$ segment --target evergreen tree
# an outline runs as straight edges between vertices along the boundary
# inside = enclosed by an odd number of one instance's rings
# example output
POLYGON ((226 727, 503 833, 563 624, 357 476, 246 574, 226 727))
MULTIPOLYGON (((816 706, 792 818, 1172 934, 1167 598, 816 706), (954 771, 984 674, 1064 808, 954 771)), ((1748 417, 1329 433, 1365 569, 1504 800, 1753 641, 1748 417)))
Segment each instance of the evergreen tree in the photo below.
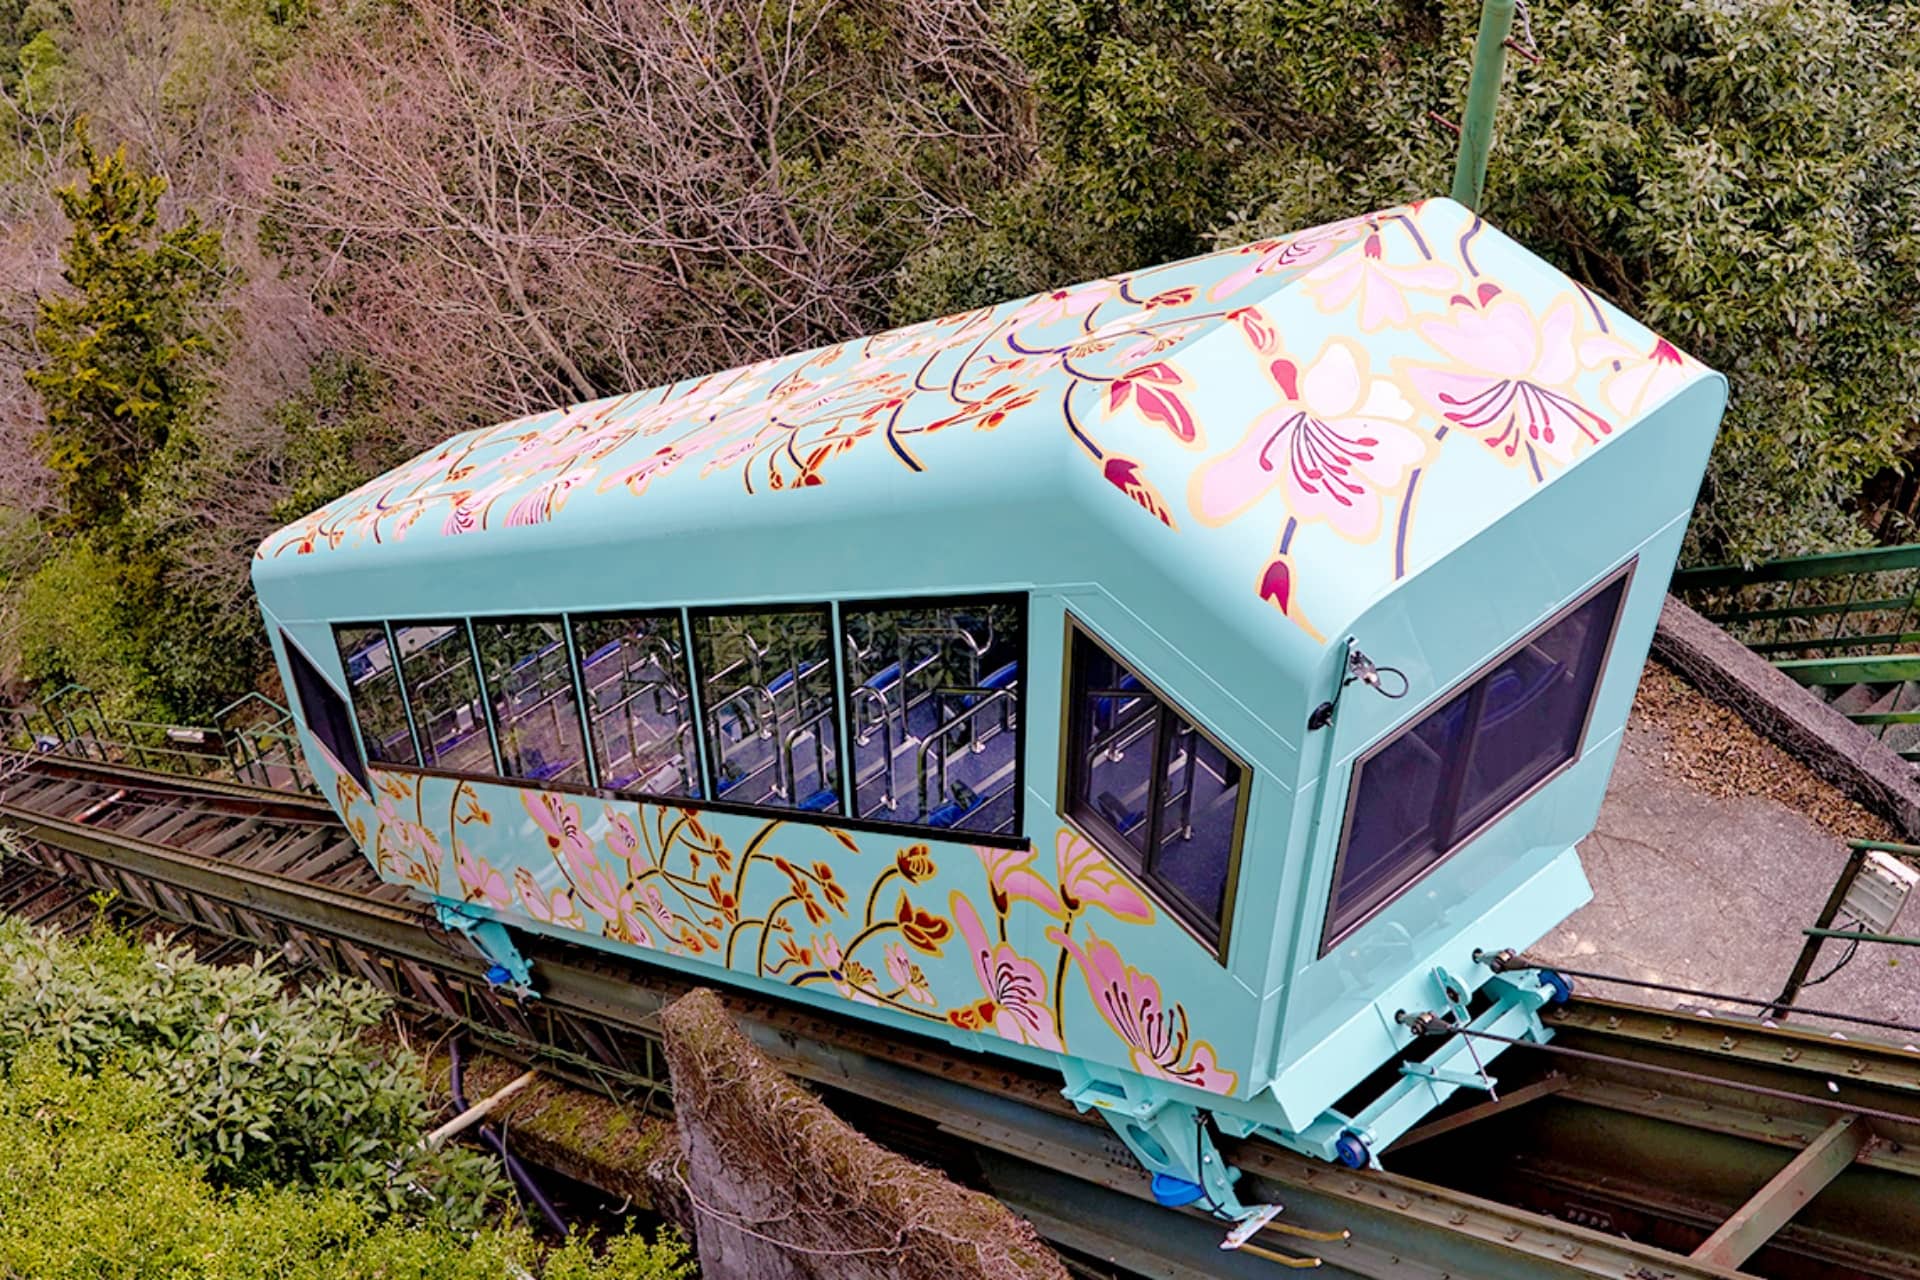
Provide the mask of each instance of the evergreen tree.
POLYGON ((43 398, 46 426, 38 442, 61 491, 60 527, 69 532, 120 533, 156 458, 166 449, 187 447, 193 415, 206 401, 205 359, 215 351, 203 317, 222 292, 226 274, 218 230, 204 228, 192 211, 174 229, 161 228, 160 202, 168 184, 163 176, 140 173, 128 160, 124 146, 107 155, 95 150, 83 127, 77 140, 84 177, 56 193, 73 227, 63 253, 63 277, 74 293, 41 298, 33 337, 44 359, 24 376, 43 398))

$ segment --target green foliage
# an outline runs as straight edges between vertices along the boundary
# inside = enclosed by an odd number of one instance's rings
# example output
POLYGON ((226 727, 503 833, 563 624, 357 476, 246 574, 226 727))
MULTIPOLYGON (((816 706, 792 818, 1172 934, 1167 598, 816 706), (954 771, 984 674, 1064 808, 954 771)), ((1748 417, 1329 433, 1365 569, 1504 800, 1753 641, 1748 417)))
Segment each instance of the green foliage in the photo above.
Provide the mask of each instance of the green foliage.
POLYGON ((97 534, 68 539, 27 580, 22 590, 17 639, 20 678, 43 688, 75 682, 96 690, 110 716, 166 721, 201 721, 253 685, 264 645, 254 615, 166 581, 167 556, 97 534))
POLYGON ((41 396, 46 423, 39 445, 61 491, 63 525, 72 531, 113 528, 140 499, 149 464, 170 444, 180 448, 207 391, 202 360, 214 350, 201 313, 223 289, 228 271, 221 258, 221 238, 189 212, 178 227, 162 230, 158 213, 166 179, 137 172, 122 148, 108 155, 95 151, 83 128, 76 142, 85 177, 56 193, 73 227, 65 249, 63 277, 74 293, 41 298, 34 336, 43 362, 25 373, 26 380, 41 396))
POLYGON ((541 1280, 697 1280, 697 1271, 689 1246, 670 1230, 651 1240, 631 1232, 604 1242, 603 1250, 576 1238, 547 1259, 541 1271, 541 1280))
POLYGON ((385 412, 388 390, 385 381, 366 360, 334 354, 322 358, 310 372, 308 389, 276 406, 271 413, 284 434, 277 465, 286 495, 274 508, 274 519, 290 523, 405 460, 405 447, 385 412))
POLYGON ((521 1233, 497 1230, 457 1231, 439 1226, 411 1226, 372 1214, 364 1204, 343 1191, 272 1187, 227 1191, 208 1178, 205 1165, 171 1145, 167 1101, 150 1086, 112 1068, 87 1078, 62 1067, 43 1049, 16 1059, 0 1076, 0 1231, 0 1274, 44 1280, 218 1280, 495 1280, 536 1270, 548 1280, 692 1280, 684 1246, 669 1238, 653 1244, 632 1236, 613 1241, 604 1259, 575 1242, 541 1265, 538 1248, 521 1233))
POLYGON ((23 111, 30 112, 42 109, 55 87, 54 78, 62 61, 54 31, 67 20, 66 5, 59 0, 0 0, 0 91, 19 102, 23 111))
MULTIPOLYGON (((1491 220, 1732 377, 1735 395, 1693 534, 1697 554, 1751 557, 1861 540, 1848 506, 1865 481, 1915 450, 1920 387, 1920 53, 1916 6, 1840 0, 1571 0, 1531 15, 1543 64, 1510 58, 1485 206, 1491 220)), ((915 258, 901 277, 898 313, 914 318, 1447 191, 1456 141, 1434 118, 1460 117, 1479 0, 1408 0, 1383 6, 1351 0, 1004 0, 999 15, 1034 85, 1041 164, 986 208, 986 228, 968 228, 915 258)))
POLYGON ((49 529, 68 538, 25 585, 21 611, 21 675, 44 685, 76 681, 94 688, 118 711, 166 720, 204 717, 253 685, 265 646, 251 617, 206 584, 182 582, 174 570, 186 490, 229 482, 199 475, 194 432, 211 396, 210 360, 219 353, 216 307, 233 273, 221 258, 221 237, 188 212, 171 230, 161 224, 165 179, 138 171, 123 148, 102 154, 81 129, 76 144, 84 177, 56 193, 72 227, 62 253, 67 292, 39 299, 33 337, 42 361, 23 374, 41 398, 45 425, 36 442, 59 490, 49 529))
POLYGON ((122 562, 85 539, 70 540, 29 578, 23 589, 18 638, 21 675, 32 684, 46 686, 73 681, 109 693, 114 712, 131 713, 150 702, 153 695, 151 669, 139 653, 139 621, 121 604, 126 595, 122 562))
POLYGON ((460 1148, 427 1153, 418 1141, 432 1118, 418 1062, 405 1052, 378 1053, 364 1038, 388 1011, 382 996, 363 984, 340 980, 286 995, 282 977, 260 966, 200 966, 185 949, 142 946, 107 932, 73 944, 0 920, 0 1068, 16 1063, 31 1049, 50 1054, 61 1068, 91 1076, 120 1072, 149 1089, 158 1101, 155 1123, 221 1187, 307 1186, 336 1189, 373 1215, 400 1214, 462 1228, 478 1223, 501 1183, 492 1160, 460 1148))

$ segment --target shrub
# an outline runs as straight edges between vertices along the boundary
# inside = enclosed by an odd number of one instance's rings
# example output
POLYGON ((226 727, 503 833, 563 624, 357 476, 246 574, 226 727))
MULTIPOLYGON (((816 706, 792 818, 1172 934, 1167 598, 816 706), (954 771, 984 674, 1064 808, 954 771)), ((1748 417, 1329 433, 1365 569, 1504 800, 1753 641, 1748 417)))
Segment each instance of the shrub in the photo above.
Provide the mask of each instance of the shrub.
POLYGON ((653 1244, 630 1236, 614 1241, 603 1258, 577 1242, 541 1264, 538 1249, 524 1233, 504 1230, 458 1231, 442 1225, 412 1226, 373 1213, 361 1199, 341 1189, 260 1188, 226 1192, 209 1179, 205 1163, 183 1153, 173 1141, 172 1099, 115 1067, 86 1078, 61 1065, 59 1051, 46 1046, 18 1056, 0 1078, 0 1244, 0 1275, 46 1280, 354 1280, 497 1280, 540 1272, 548 1280, 691 1280, 684 1246, 669 1238, 653 1244))
POLYGON ((365 1036, 388 1012, 386 999, 365 984, 339 979, 287 995, 281 977, 259 963, 215 968, 199 964, 184 948, 144 945, 104 932, 75 943, 0 920, 0 1070, 15 1064, 31 1046, 50 1055, 60 1068, 91 1077, 117 1071, 146 1087, 163 1103, 159 1125, 177 1150, 201 1162, 216 1185, 237 1189, 287 1185, 337 1189, 369 1212, 469 1226, 481 1220, 502 1182, 491 1158, 459 1148, 426 1153, 419 1142, 432 1117, 418 1061, 405 1051, 379 1052, 365 1036))

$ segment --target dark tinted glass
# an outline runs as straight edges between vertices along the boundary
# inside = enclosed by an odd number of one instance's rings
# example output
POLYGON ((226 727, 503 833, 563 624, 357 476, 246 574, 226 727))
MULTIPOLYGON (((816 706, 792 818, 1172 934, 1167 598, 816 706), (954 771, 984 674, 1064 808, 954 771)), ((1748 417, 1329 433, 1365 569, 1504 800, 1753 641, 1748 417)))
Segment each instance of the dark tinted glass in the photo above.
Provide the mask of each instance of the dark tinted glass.
POLYGON ((1463 755, 1470 694, 1462 693, 1432 712, 1365 762, 1351 815, 1349 833, 1337 875, 1329 920, 1329 936, 1338 936, 1440 858, 1442 849, 1441 818, 1449 772, 1463 755))
POLYGON ((568 651, 560 618, 474 620, 471 625, 480 656, 503 776, 537 782, 587 783, 587 767, 568 651))
POLYGON ((1078 763, 1084 774, 1082 805, 1100 817, 1138 855, 1133 864, 1143 869, 1151 842, 1150 805, 1158 751, 1162 703, 1146 691, 1137 677, 1085 636, 1076 636, 1076 709, 1084 727, 1078 763))
POLYGON ((347 673, 354 710, 369 759, 375 763, 419 764, 384 626, 376 625, 335 627, 335 637, 340 659, 347 673))
POLYGON ((1076 628, 1072 633, 1068 805, 1070 814, 1109 854, 1141 877, 1176 912, 1205 937, 1218 939, 1224 927, 1239 826, 1245 768, 1181 712, 1096 641, 1076 628))
POLYGON ((716 800, 835 814, 843 812, 838 779, 837 704, 828 611, 823 608, 694 615, 692 622, 708 752, 716 800))
POLYGON ((575 645, 582 665, 594 751, 602 786, 651 796, 699 798, 701 791, 697 749, 678 614, 648 614, 613 617, 586 617, 573 619, 575 645))
POLYGON ((966 830, 1011 833, 1016 829, 1021 782, 1017 732, 1024 643, 1022 605, 1011 598, 948 601, 928 607, 842 606, 841 614, 848 685, 856 813, 870 819, 966 830))
POLYGON ((1600 593, 1503 662, 1484 679, 1485 691, 1478 705, 1456 827, 1463 831, 1483 824, 1560 765, 1575 756, 1624 585, 1624 579, 1600 593))
POLYGON ((1329 905, 1326 946, 1338 940, 1555 771, 1576 758, 1628 578, 1623 574, 1548 626, 1365 759, 1358 768, 1345 838, 1329 905))
POLYGON ((1210 919, 1220 919, 1224 910, 1231 849, 1239 807, 1243 768, 1175 710, 1167 716, 1169 733, 1152 870, 1155 880, 1171 887, 1196 910, 1210 919))
POLYGON ((339 765, 365 789, 368 785, 366 770, 356 741, 350 713, 344 700, 283 631, 281 637, 296 697, 296 705, 309 730, 339 765))
POLYGON ((475 775, 493 775, 496 771, 466 625, 460 621, 434 621, 392 624, 403 679, 421 741, 422 762, 425 767, 475 775))

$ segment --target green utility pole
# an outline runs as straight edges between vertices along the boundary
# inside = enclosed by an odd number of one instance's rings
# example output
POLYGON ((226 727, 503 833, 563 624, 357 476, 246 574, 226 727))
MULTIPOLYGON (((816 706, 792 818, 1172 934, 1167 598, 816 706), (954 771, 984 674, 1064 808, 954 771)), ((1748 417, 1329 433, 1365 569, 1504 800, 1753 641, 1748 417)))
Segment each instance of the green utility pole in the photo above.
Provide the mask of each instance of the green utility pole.
POLYGON ((1451 192, 1452 199, 1470 209, 1478 210, 1483 194, 1496 107, 1504 71, 1506 45, 1515 13, 1516 0, 1486 0, 1482 12, 1470 79, 1466 112, 1461 131, 1461 140, 1451 192))

